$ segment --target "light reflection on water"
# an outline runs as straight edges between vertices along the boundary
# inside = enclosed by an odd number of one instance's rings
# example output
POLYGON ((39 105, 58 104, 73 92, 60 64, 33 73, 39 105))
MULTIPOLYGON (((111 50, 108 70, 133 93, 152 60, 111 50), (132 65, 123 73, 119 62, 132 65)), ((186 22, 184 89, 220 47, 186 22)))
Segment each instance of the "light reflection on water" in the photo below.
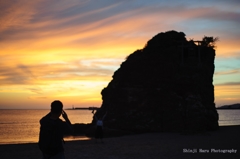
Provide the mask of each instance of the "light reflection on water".
MULTIPOLYGON (((0 144, 19 143, 29 143, 36 142, 38 141, 39 129, 40 127, 39 120, 49 112, 49 110, 0 110, 0 144)), ((67 113, 69 118, 72 123, 90 123, 92 120, 92 114, 90 110, 66 110, 66 114, 67 113)), ((66 142, 68 140, 84 140, 88 139, 88 138, 81 136, 77 137, 77 136, 74 137, 66 138, 66 142)))
MULTIPOLYGON (((38 140, 39 130, 40 127, 39 120, 49 112, 49 110, 0 110, 0 144, 21 143, 30 143, 34 142, 35 144, 38 140)), ((240 111, 239 109, 237 110, 217 110, 219 114, 219 124, 220 126, 229 125, 240 125, 240 111)), ((92 114, 90 110, 66 110, 68 116, 72 123, 90 123, 92 120, 92 114)), ((73 137, 69 137, 65 139, 66 141, 71 140, 85 140, 90 139, 83 136, 77 136, 73 137)))
POLYGON ((226 110, 222 109, 221 109, 217 110, 217 111, 219 115, 219 124, 220 126, 229 125, 240 125, 240 109, 230 109, 226 110))

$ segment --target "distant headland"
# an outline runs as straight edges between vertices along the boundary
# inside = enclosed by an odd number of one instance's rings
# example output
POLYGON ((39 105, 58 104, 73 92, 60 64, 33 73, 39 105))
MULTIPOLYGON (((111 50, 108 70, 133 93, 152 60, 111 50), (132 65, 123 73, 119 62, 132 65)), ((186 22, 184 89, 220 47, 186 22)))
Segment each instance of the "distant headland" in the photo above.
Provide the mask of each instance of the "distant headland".
POLYGON ((240 109, 240 103, 235 103, 237 104, 225 105, 215 108, 218 109, 240 109))
POLYGON ((97 110, 100 108, 98 107, 90 106, 92 107, 78 107, 66 108, 66 110, 97 110))

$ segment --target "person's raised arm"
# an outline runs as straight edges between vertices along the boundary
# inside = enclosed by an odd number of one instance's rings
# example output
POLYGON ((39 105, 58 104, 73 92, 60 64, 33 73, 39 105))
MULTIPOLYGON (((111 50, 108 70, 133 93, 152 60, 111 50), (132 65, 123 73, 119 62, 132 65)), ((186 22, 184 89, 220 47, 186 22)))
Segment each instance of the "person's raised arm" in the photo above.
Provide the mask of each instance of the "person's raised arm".
POLYGON ((63 110, 62 112, 62 116, 69 125, 71 125, 71 123, 66 112, 63 110))
POLYGON ((93 112, 93 116, 96 121, 98 121, 98 119, 94 112, 95 110, 93 108, 92 114, 93 112))
POLYGON ((107 113, 108 112, 106 112, 102 119, 103 121, 105 117, 106 117, 107 113))
POLYGON ((64 129, 66 130, 63 130, 67 133, 74 133, 74 130, 72 125, 70 121, 66 112, 64 111, 62 111, 62 117, 63 117, 65 121, 64 124, 65 122, 64 126, 65 124, 64 129))

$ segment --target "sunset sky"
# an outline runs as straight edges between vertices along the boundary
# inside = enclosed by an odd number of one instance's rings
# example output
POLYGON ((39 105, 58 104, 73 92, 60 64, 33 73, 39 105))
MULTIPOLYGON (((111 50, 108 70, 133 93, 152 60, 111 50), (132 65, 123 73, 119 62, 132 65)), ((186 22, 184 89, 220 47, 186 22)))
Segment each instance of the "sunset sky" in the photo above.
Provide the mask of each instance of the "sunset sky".
POLYGON ((96 1, 88 0, 36 0, 32 1, 28 0, 2 0, 0 6, 0 108, 18 109, 42 109, 49 108, 51 102, 56 99, 61 100, 66 108, 74 106, 77 107, 100 106, 102 101, 100 92, 110 81, 114 72, 125 59, 128 55, 138 49, 142 49, 148 40, 158 33, 173 30, 185 32, 187 39, 201 40, 204 35, 217 37, 221 40, 217 43, 215 65, 214 83, 215 87, 215 102, 217 107, 226 104, 240 103, 240 0, 167 0, 153 0, 149 1, 143 0, 100 0, 96 1))

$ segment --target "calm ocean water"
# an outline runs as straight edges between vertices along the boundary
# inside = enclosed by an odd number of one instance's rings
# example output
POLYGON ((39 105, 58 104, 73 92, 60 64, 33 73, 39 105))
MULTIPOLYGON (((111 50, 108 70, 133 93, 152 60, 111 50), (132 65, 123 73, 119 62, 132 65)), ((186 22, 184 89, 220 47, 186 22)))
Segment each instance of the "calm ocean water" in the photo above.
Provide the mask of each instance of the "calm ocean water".
MULTIPOLYGON (((39 124, 39 120, 49 112, 49 110, 0 110, 0 144, 23 143, 33 143, 38 141, 39 130, 40 126, 39 124)), ((219 124, 220 126, 229 125, 240 125, 240 110, 218 110, 219 116, 219 124)), ((90 123, 92 120, 92 114, 90 110, 66 110, 68 116, 72 123, 90 123)), ((83 140, 87 138, 82 137, 74 137, 76 138, 71 138, 66 140, 83 140)))
MULTIPOLYGON (((0 110, 0 144, 21 143, 28 143, 37 142, 38 140, 39 131, 40 127, 39 120, 48 113, 49 113, 49 110, 0 110)), ((72 124, 73 123, 90 123, 92 120, 92 114, 90 110, 65 110, 72 124)), ((82 140, 87 138, 81 137, 77 137, 73 138, 69 138, 65 140, 83 139, 82 140)))

